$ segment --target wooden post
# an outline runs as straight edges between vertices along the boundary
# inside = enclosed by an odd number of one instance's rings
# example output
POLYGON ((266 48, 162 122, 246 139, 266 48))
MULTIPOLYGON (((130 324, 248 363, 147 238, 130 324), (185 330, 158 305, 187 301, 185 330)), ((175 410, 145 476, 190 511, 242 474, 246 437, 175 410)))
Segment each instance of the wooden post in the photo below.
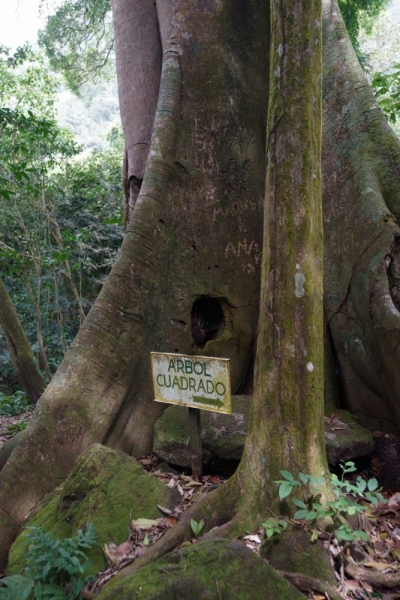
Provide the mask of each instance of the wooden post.
POLYGON ((199 409, 188 407, 189 415, 190 446, 192 476, 195 481, 200 481, 202 474, 202 456, 201 433, 200 411, 199 409))

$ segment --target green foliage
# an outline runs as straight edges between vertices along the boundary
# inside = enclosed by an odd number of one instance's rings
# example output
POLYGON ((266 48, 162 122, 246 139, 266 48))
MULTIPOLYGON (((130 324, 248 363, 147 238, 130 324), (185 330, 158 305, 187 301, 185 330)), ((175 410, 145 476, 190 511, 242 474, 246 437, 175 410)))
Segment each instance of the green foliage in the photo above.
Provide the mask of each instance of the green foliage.
POLYGON ((389 73, 374 73, 372 81, 372 88, 381 108, 389 122, 395 124, 400 108, 400 64, 394 64, 389 73))
POLYGON ((0 48, 0 197, 8 201, 12 198, 18 198, 24 193, 36 199, 41 197, 44 176, 62 160, 75 155, 81 150, 66 130, 60 129, 56 122, 55 106, 57 87, 57 82, 44 66, 42 58, 33 54, 29 46, 24 46, 11 55, 5 47, 0 48))
POLYGON ((30 402, 28 396, 22 391, 18 391, 11 395, 6 395, 0 392, 0 416, 14 416, 19 414, 25 412, 33 410, 33 406, 30 402))
MULTIPOLYGON (((365 512, 366 508, 356 500, 366 500, 376 506, 379 501, 386 502, 378 488, 378 481, 374 478, 367 481, 359 475, 353 483, 343 477, 347 474, 356 471, 354 463, 350 462, 341 463, 342 475, 340 479, 335 475, 331 475, 331 486, 336 499, 327 502, 323 505, 319 500, 319 495, 312 495, 306 501, 296 498, 292 499, 293 504, 298 508, 292 519, 312 523, 330 517, 337 526, 335 530, 336 538, 340 541, 348 541, 358 539, 369 539, 368 534, 363 531, 355 530, 345 521, 343 515, 352 516, 356 514, 365 512)), ((279 486, 279 495, 280 501, 291 495, 295 487, 301 486, 318 491, 324 484, 324 478, 312 476, 307 474, 299 473, 300 481, 296 480, 290 472, 281 469, 282 480, 275 481, 279 486)), ((279 533, 278 528, 272 533, 279 533)))
POLYGON ((85 532, 79 530, 75 537, 58 540, 49 532, 37 527, 30 527, 31 532, 27 536, 28 549, 26 555, 26 565, 22 574, 3 578, 0 582, 4 587, 0 587, 0 600, 43 600, 47 599, 56 600, 75 600, 81 597, 81 590, 89 579, 86 575, 90 564, 84 551, 93 546, 96 541, 96 531, 93 523, 88 523, 85 532))
MULTIPOLYGON (((104 153, 98 152, 84 159, 77 156, 81 149, 69 133, 58 126, 54 107, 58 82, 52 73, 44 66, 42 58, 33 54, 27 45, 12 55, 5 49, 0 49, 0 209, 2 216, 0 223, 0 268, 3 278, 39 363, 49 377, 54 372, 78 329, 83 317, 96 297, 118 251, 122 238, 122 190, 120 170, 121 157, 118 141, 118 132, 114 132, 111 146, 104 153)), ((13 382, 13 369, 10 356, 0 335, 0 381, 10 386, 13 382)))
POLYGON ((24 430, 27 428, 28 422, 26 421, 22 421, 20 422, 9 426, 9 431, 12 432, 16 433, 24 430))
POLYGON ((190 524, 192 530, 196 538, 197 537, 198 537, 205 524, 203 519, 199 521, 201 522, 197 522, 193 519, 191 519, 190 524))
POLYGON ((278 535, 287 528, 287 521, 276 518, 271 517, 264 522, 262 526, 265 530, 266 537, 271 539, 274 535, 278 535))
POLYGON ((74 93, 78 94, 82 86, 89 81, 91 82, 100 75, 104 78, 106 66, 110 58, 113 59, 113 35, 110 0, 66 0, 47 21, 45 29, 39 33, 39 44, 45 48, 51 66, 54 70, 63 74, 68 86, 74 93))
POLYGON ((353 45, 358 55, 360 54, 358 39, 361 21, 365 22, 367 17, 373 17, 377 15, 389 4, 389 0, 339 0, 339 6, 348 32, 353 45))

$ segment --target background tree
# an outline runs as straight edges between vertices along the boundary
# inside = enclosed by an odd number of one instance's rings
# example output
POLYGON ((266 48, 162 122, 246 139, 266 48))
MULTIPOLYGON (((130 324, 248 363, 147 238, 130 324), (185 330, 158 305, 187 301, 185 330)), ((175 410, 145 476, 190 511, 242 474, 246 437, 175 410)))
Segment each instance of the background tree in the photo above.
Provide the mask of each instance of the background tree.
POLYGON ((354 48, 358 55, 361 56, 359 43, 358 39, 360 31, 361 22, 366 20, 366 18, 375 17, 389 4, 389 0, 339 0, 338 4, 348 33, 354 48))
MULTIPOLYGON (((2 215, 0 226, 0 267, 4 281, 12 296, 31 344, 48 379, 52 376, 101 286, 103 278, 108 271, 121 242, 121 207, 120 160, 121 150, 116 141, 109 148, 107 154, 97 153, 86 159, 77 159, 80 148, 69 133, 57 126, 55 109, 57 82, 44 65, 40 56, 35 55, 27 46, 12 54, 3 48, 0 63, 0 131, 0 204, 2 215)), ((16 365, 12 349, 9 355, 3 352, 0 372, 3 388, 11 392, 13 388, 13 369, 16 365)))
POLYGON ((55 71, 62 72, 69 88, 76 93, 80 93, 82 86, 90 81, 92 83, 101 76, 102 81, 107 76, 114 76, 114 42, 111 13, 111 5, 110 0, 69 0, 56 9, 55 13, 48 18, 45 29, 39 33, 39 44, 45 48, 51 66, 55 71))
POLYGON ((4 284, 0 277, 0 327, 3 331, 5 336, 15 371, 31 403, 35 404, 45 388, 45 382, 36 364, 32 350, 18 316, 4 284))

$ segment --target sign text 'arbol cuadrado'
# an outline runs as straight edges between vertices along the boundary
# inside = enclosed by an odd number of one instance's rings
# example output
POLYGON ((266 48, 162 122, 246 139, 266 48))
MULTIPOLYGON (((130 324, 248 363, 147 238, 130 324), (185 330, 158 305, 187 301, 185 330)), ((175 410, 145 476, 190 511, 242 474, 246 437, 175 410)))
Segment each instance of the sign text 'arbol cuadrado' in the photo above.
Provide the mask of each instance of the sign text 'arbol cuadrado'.
POLYGON ((155 400, 161 402, 231 414, 230 361, 226 359, 197 356, 190 356, 178 354, 160 353, 151 352, 151 360, 155 400))

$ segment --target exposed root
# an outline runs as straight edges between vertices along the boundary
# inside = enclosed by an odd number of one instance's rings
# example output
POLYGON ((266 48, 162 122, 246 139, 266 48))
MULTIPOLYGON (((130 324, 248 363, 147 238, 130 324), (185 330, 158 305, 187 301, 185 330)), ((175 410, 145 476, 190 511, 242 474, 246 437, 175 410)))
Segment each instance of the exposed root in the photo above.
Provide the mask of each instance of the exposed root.
POLYGON ((301 591, 309 592, 310 591, 316 591, 325 595, 331 599, 329 600, 344 600, 343 596, 335 590, 335 588, 326 582, 305 574, 280 571, 281 575, 295 587, 301 591))
MULTIPOLYGON (((232 538, 238 535, 241 521, 239 520, 239 516, 237 513, 232 519, 223 524, 212 529, 202 537, 207 538, 215 537, 224 538, 232 538)), ((242 533, 242 530, 239 532, 242 533)))
POLYGON ((392 588, 396 587, 400 585, 400 573, 381 573, 365 568, 358 566, 348 562, 345 566, 346 573, 351 577, 356 580, 365 582, 377 587, 392 588))

